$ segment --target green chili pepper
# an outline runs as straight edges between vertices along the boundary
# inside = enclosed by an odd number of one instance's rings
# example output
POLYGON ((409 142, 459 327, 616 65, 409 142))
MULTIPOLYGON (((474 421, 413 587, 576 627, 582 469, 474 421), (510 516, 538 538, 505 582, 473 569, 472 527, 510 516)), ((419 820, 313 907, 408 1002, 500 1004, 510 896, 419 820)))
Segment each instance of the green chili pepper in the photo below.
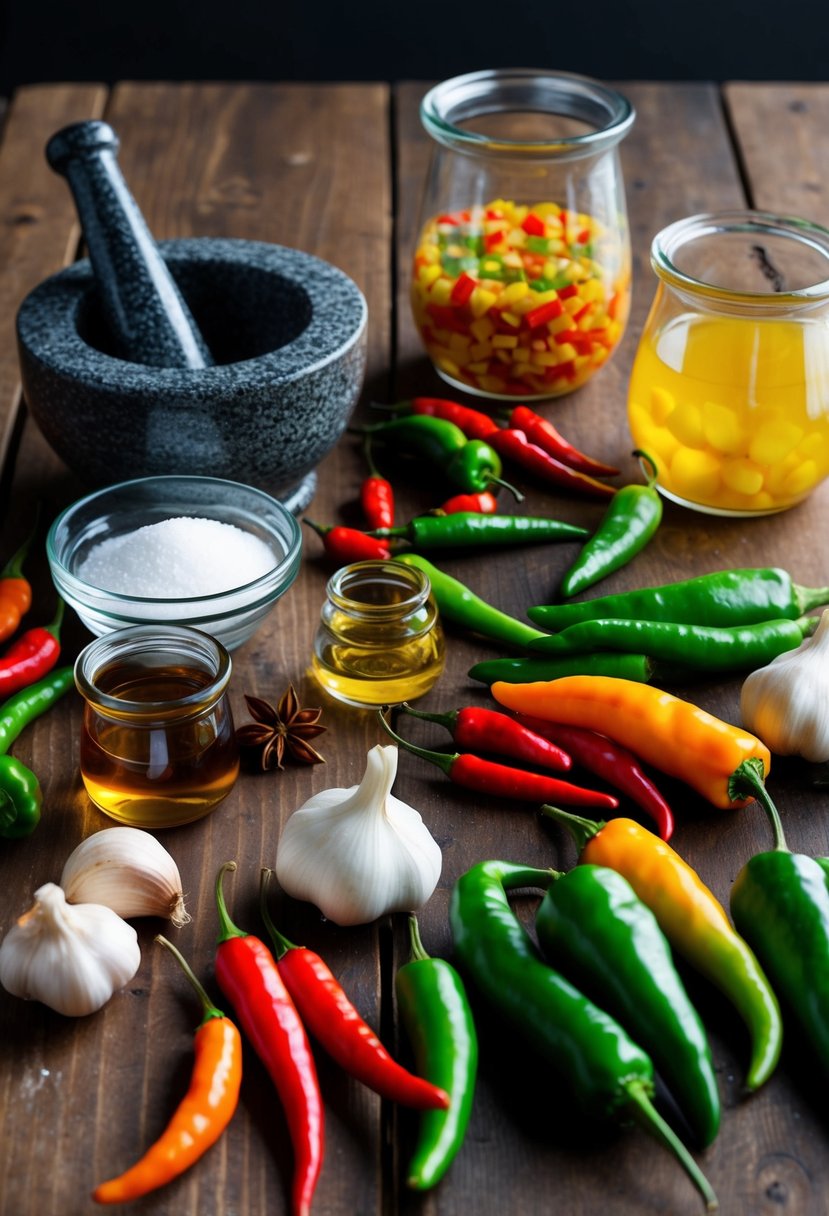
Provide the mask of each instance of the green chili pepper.
POLYGON ((27 836, 33 831, 40 819, 42 800, 42 792, 37 778, 23 763, 13 756, 3 755, 0 759, 0 836, 9 839, 15 839, 27 836))
POLYGON ((549 655, 607 650, 645 653, 653 659, 698 666, 707 671, 733 671, 764 666, 779 654, 797 647, 816 630, 819 618, 803 617, 796 621, 785 619, 734 627, 709 627, 659 621, 598 619, 569 626, 557 634, 545 635, 529 643, 529 650, 549 655))
POLYGON ((528 615, 536 624, 552 630, 559 630, 581 621, 593 619, 626 619, 657 620, 712 626, 745 625, 778 618, 795 619, 829 602, 829 587, 809 588, 796 584, 785 570, 777 568, 750 568, 721 571, 663 585, 573 603, 535 606, 528 610, 528 615))
POLYGON ((0 707, 0 755, 5 754, 27 724, 47 710, 74 685, 72 665, 55 669, 42 679, 8 698, 0 707))
POLYGON ((462 583, 441 571, 421 556, 413 553, 394 555, 393 560, 419 568, 429 577, 433 593, 440 615, 444 620, 468 629, 475 633, 517 648, 526 649, 531 641, 545 635, 532 627, 504 613, 477 596, 462 583))
POLYGON ((502 658, 482 661, 472 666, 468 672, 469 678, 490 685, 498 681, 513 683, 528 683, 551 680, 572 675, 596 675, 609 676, 644 683, 650 682, 654 677, 656 665, 650 658, 642 654, 606 651, 545 658, 502 658))
MULTIPOLYGON (((799 1028, 825 1077, 829 1075, 829 891, 826 865, 808 856, 791 852, 787 846, 779 814, 770 798, 757 796, 773 825, 774 849, 751 857, 739 873, 731 890, 730 905, 735 927, 751 945, 784 1005, 784 1012, 799 1028)), ((746 786, 739 771, 734 780, 735 797, 755 785, 746 786)))
POLYGON ((711 1208, 717 1207, 716 1196, 686 1148, 650 1102, 654 1087, 652 1062, 610 1015, 597 1007, 557 971, 548 966, 509 905, 506 890, 530 886, 548 888, 555 872, 528 868, 499 860, 479 863, 462 875, 453 888, 450 916, 457 954, 481 993, 517 1033, 563 1075, 583 1113, 595 1117, 618 1115, 635 1119, 674 1153, 711 1208))
POLYGON ((675 968, 669 946, 651 910, 640 900, 624 876, 606 866, 580 865, 561 877, 548 888, 536 916, 536 931, 545 956, 592 999, 615 1018, 647 1050, 674 1095, 702 1147, 713 1142, 720 1124, 720 1101, 709 1043, 703 1025, 675 968))
POLYGON ((451 515, 430 515, 418 516, 403 526, 376 529, 368 534, 379 539, 405 538, 419 549, 431 550, 494 545, 516 545, 573 540, 589 534, 586 528, 553 519, 533 516, 487 515, 471 512, 459 512, 451 515))
POLYGON ((647 454, 637 450, 633 454, 649 464, 651 472, 645 485, 632 484, 621 487, 611 499, 595 533, 585 544, 576 560, 566 573, 561 584, 561 595, 572 597, 624 566, 645 547, 656 531, 662 519, 662 500, 655 486, 656 466, 647 454))
POLYGON ((396 448, 434 462, 445 476, 459 489, 468 492, 481 492, 494 484, 506 486, 520 499, 521 495, 501 479, 502 463, 498 453, 484 440, 469 439, 455 423, 435 416, 414 414, 399 417, 370 426, 363 433, 394 443, 396 448))
POLYGON ((407 1185, 416 1190, 426 1190, 436 1185, 449 1168, 464 1140, 473 1104, 478 1060, 478 1043, 472 1013, 461 977, 447 961, 429 956, 422 945, 416 915, 409 916, 411 959, 398 970, 395 982, 401 1021, 412 1045, 418 1073, 450 1095, 450 1106, 444 1110, 431 1110, 422 1112, 418 1139, 407 1171, 407 1185))

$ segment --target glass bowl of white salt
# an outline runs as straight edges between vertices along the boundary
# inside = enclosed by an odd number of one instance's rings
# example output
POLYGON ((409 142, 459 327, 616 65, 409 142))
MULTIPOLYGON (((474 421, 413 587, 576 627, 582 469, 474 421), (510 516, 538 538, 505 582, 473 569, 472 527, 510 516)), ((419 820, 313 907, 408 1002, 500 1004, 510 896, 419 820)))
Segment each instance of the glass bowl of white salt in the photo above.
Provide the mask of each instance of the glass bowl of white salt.
POLYGON ((293 514, 265 492, 237 482, 201 476, 156 476, 127 481, 97 491, 67 507, 53 522, 47 537, 47 553, 53 580, 59 593, 96 637, 131 624, 172 623, 202 629, 231 650, 247 641, 297 576, 301 555, 301 530, 293 514))

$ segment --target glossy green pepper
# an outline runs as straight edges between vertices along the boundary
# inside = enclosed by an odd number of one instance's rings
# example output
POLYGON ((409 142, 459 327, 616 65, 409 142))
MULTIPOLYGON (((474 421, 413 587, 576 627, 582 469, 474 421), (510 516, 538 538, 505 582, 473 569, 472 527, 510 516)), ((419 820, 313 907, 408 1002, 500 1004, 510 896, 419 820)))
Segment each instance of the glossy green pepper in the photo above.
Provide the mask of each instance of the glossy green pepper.
POLYGON ((478 1041, 472 1013, 461 976, 446 960, 431 957, 423 947, 416 916, 410 915, 409 920, 411 959, 397 971, 395 986, 401 1021, 411 1043, 418 1073, 450 1095, 449 1109, 424 1111, 421 1115, 418 1139, 407 1170, 407 1185, 416 1190, 429 1190, 443 1177, 460 1149, 466 1134, 474 1098, 478 1058, 478 1041))
POLYGON ((418 516, 405 525, 374 530, 368 534, 379 539, 403 538, 419 549, 425 550, 530 544, 576 540, 589 534, 585 528, 552 518, 493 514, 489 515, 473 512, 459 512, 454 514, 418 516))
POLYGON ((528 683, 551 680, 572 675, 600 675, 647 683, 655 677, 656 665, 650 658, 642 654, 606 651, 591 653, 565 654, 559 656, 504 658, 484 660, 472 666, 468 672, 468 677, 489 685, 499 681, 514 683, 528 683))
MULTIPOLYGON (((493 484, 508 485, 501 480, 502 462, 497 452, 485 440, 468 438, 456 424, 446 419, 427 415, 407 415, 370 426, 362 432, 370 437, 394 444, 395 451, 402 455, 410 454, 433 462, 448 480, 459 489, 466 492, 479 492, 490 488, 493 484)), ((513 490, 517 499, 522 496, 513 490)))
POLYGON ((37 777, 16 757, 4 755, 0 757, 0 838, 17 839, 30 835, 37 825, 41 816, 42 792, 37 777))
POLYGON ((674 966, 670 948, 651 910, 640 900, 624 876, 606 866, 584 864, 564 874, 549 887, 536 914, 536 931, 545 956, 603 1009, 607 1010, 647 1050, 675 1098, 701 1146, 708 1146, 716 1136, 720 1121, 720 1102, 709 1042, 701 1021, 674 966))

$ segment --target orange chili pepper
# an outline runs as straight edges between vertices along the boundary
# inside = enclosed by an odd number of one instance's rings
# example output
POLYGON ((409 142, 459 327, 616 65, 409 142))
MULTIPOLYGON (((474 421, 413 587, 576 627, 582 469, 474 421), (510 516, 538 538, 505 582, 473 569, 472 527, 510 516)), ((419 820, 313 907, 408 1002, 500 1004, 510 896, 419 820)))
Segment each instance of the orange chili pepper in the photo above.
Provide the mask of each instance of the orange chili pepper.
POLYGON ((22 567, 27 556, 35 533, 34 528, 29 536, 0 572, 0 641, 10 637, 19 626, 21 619, 30 608, 32 601, 32 593, 29 581, 23 576, 22 567))
POLYGON ((197 1161, 218 1139, 227 1126, 237 1107, 242 1073, 242 1047, 240 1034, 234 1023, 212 1004, 203 988, 177 949, 162 936, 155 939, 174 954, 202 1002, 204 1015, 195 1035, 195 1060, 190 1086, 163 1133, 138 1162, 121 1175, 101 1184, 93 1191, 92 1198, 101 1205, 130 1201, 153 1191, 177 1177, 197 1161))
POLYGON ((509 708, 555 722, 593 729, 610 737, 659 770, 684 781, 715 807, 727 809, 746 805, 752 798, 731 798, 730 783, 743 762, 755 757, 761 763, 764 777, 768 775, 772 759, 768 748, 755 736, 716 717, 696 706, 650 685, 618 678, 585 675, 521 684, 494 682, 490 689, 496 700, 509 708))

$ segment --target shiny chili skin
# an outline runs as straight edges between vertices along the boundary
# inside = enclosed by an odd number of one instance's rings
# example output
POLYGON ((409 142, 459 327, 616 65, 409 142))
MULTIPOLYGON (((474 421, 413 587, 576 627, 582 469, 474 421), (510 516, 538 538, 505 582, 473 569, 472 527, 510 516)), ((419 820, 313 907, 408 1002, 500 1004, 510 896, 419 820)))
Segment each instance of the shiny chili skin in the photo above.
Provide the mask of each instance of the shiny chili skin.
POLYGON ((716 808, 729 809, 745 805, 751 798, 733 798, 729 787, 730 779, 744 761, 754 756, 760 760, 766 776, 772 763, 770 751, 755 735, 729 724, 694 705, 650 685, 616 678, 586 675, 524 684, 493 683, 490 690, 496 701, 510 709, 559 723, 584 727, 598 731, 631 750, 636 756, 660 770, 685 782, 716 808))
POLYGON ((203 1019, 196 1031, 194 1046, 195 1059, 189 1088, 162 1134, 138 1161, 123 1174, 99 1185, 91 1197, 100 1204, 120 1203, 136 1199, 157 1189, 179 1176, 203 1156, 225 1130, 237 1108, 242 1075, 242 1042, 238 1029, 209 999, 201 985, 174 946, 159 936, 161 942, 176 955, 202 1002, 204 1013, 203 1019))
POLYGON ((522 469, 532 474, 550 487, 592 497, 611 498, 617 491, 615 487, 574 469, 531 442, 523 431, 505 428, 490 436, 488 442, 505 459, 512 460, 522 469))
POLYGON ((379 723, 400 747, 438 767, 454 784, 499 798, 506 798, 539 805, 552 799, 571 806, 617 808, 618 800, 612 795, 587 789, 554 777, 501 764, 470 753, 443 753, 421 748, 403 739, 392 730, 381 709, 378 713, 379 723))
POLYGON ((34 528, 21 546, 12 556, 0 572, 0 641, 10 637, 17 629, 23 616, 29 611, 32 601, 31 585, 23 573, 23 565, 29 553, 35 533, 34 528))
POLYGON ((507 421, 508 427, 524 432, 529 442, 541 448, 562 462, 579 471, 596 476, 613 476, 619 473, 619 469, 595 459, 576 448, 546 419, 525 405, 519 405, 510 411, 507 421))
POLYGON ((478 1043, 474 1019, 462 979, 454 967, 444 959, 431 957, 423 947, 416 915, 409 915, 410 959, 398 969, 395 978, 395 990, 401 1023, 411 1044, 419 1072, 450 1096, 448 1109, 427 1111, 421 1116, 417 1141, 406 1171, 406 1184, 414 1190, 426 1190, 436 1185, 444 1175, 462 1146, 472 1109, 477 1075, 478 1043))
POLYGON ((458 426, 469 439, 486 439, 499 429, 496 422, 487 414, 447 399, 424 397, 419 397, 412 400, 411 409, 414 414, 441 418, 451 422, 458 426))
POLYGON ((455 495, 443 502, 439 510, 448 515, 460 512, 477 512, 481 514, 491 515, 496 513, 498 505, 497 500, 489 490, 478 493, 462 494, 455 495))
POLYGON ((320 525, 304 517, 302 521, 310 527, 322 538, 326 554, 343 564, 366 560, 391 558, 391 548, 385 542, 357 529, 338 525, 332 526, 320 525))
POLYGON ((654 677, 656 665, 649 657, 641 654, 605 652, 583 653, 541 657, 504 658, 485 660, 473 665, 467 673, 470 678, 490 685, 500 681, 511 683, 528 683, 551 680, 572 675, 604 675, 640 682, 650 682, 654 677))
POLYGON ((655 486, 656 467, 647 455, 637 451, 635 455, 648 464, 651 470, 646 485, 632 484, 624 486, 616 491, 596 529, 562 579, 561 594, 569 598, 588 588, 624 566, 646 546, 658 529, 663 514, 662 499, 655 486))
POLYGON ((0 659, 0 698, 4 698, 30 685, 44 676, 55 666, 61 652, 60 631, 65 603, 60 598, 55 618, 48 626, 29 629, 19 637, 0 659))
POLYGON ((652 1060, 610 1015, 597 1006, 557 970, 546 964, 526 930, 510 908, 506 891, 532 885, 546 890, 554 879, 553 872, 492 860, 479 863, 460 876, 451 893, 450 916, 456 954, 480 993, 505 1021, 509 1032, 524 1041, 559 1072, 568 1087, 568 1096, 585 1116, 603 1118, 617 1115, 635 1120, 673 1152, 711 1207, 716 1205, 716 1197, 691 1156, 652 1105, 654 1086, 652 1060))
POLYGON ((372 534, 382 540, 404 539, 418 549, 428 551, 442 549, 495 546, 516 546, 525 544, 562 542, 579 539, 589 535, 588 530, 580 526, 550 518, 536 516, 490 515, 473 512, 461 512, 453 514, 417 516, 403 526, 375 530, 372 534))
POLYGON ((829 602, 829 587, 809 588, 795 584, 787 572, 778 568, 748 568, 720 571, 672 583, 572 603, 534 606, 528 610, 528 615, 536 624, 556 631, 585 620, 599 619, 634 619, 714 626, 736 626, 783 618, 795 619, 829 602))
POLYGON ((482 707, 466 707, 446 713, 434 713, 412 709, 405 701, 396 708, 417 718, 435 723, 447 729, 457 745, 467 750, 493 753, 545 768, 563 771, 572 767, 572 760, 565 750, 551 741, 541 733, 505 714, 482 707))
POLYGON ((659 1073, 667 1083, 702 1148, 713 1142, 719 1128, 721 1108, 709 1042, 698 1014, 675 967, 668 942, 649 908, 640 900, 624 876, 609 867, 581 863, 549 886, 534 918, 538 939, 545 957, 600 1007, 610 1013, 653 1059, 659 1073))
POLYGON ((530 645, 531 652, 549 656, 579 652, 587 653, 604 650, 644 653, 654 660, 693 666, 699 671, 737 671, 765 666, 780 654, 796 648, 816 629, 818 618, 806 616, 796 621, 783 619, 740 626, 700 626, 662 621, 623 619, 600 619, 580 622, 537 640, 530 645))
POLYGON ((305 1030, 271 953, 260 939, 242 932, 229 920, 222 890, 222 878, 225 870, 235 868, 235 862, 221 866, 216 883, 216 895, 220 924, 220 933, 215 965, 216 980, 235 1010, 243 1031, 267 1070, 283 1104, 294 1152, 294 1179, 291 1191, 291 1216, 308 1216, 322 1164, 324 1147, 324 1112, 315 1065, 305 1030))
POLYGON ((422 457, 433 462, 437 468, 457 489, 467 492, 482 492, 497 484, 506 484, 501 481, 502 463, 495 449, 482 439, 468 439, 461 428, 449 420, 431 415, 413 414, 373 425, 366 433, 392 443, 401 453, 422 457))
POLYGON ((543 635, 541 631, 503 612, 474 594, 466 585, 446 574, 420 555, 412 553, 403 553, 394 555, 394 560, 419 569, 429 578, 433 595, 442 619, 498 642, 521 649, 526 649, 529 643, 543 635))
POLYGON ((674 820, 671 808, 652 780, 644 771, 633 753, 599 732, 578 727, 551 723, 540 718, 519 714, 518 721, 566 750, 576 763, 606 781, 616 789, 625 794, 652 818, 656 825, 660 838, 667 841, 673 834, 674 820))
POLYGON ((17 839, 30 835, 40 821, 42 804, 42 791, 36 775, 16 757, 6 754, 25 726, 46 711, 74 685, 74 674, 71 665, 52 671, 41 680, 11 696, 0 707, 0 838, 17 839))
POLYGON ((393 527, 395 505, 393 487, 387 479, 376 473, 372 473, 363 480, 360 491, 361 507, 368 529, 393 527))
POLYGON ((54 669, 41 679, 16 693, 0 705, 0 755, 5 754, 24 728, 32 721, 44 713, 74 686, 74 670, 72 665, 54 669))
POLYGON ((745 1083, 748 1090, 755 1090, 769 1079, 778 1064, 782 1042, 782 1023, 778 1001, 761 966, 747 942, 733 928, 722 905, 690 866, 666 843, 634 821, 620 816, 605 823, 591 821, 547 805, 541 811, 568 828, 580 849, 579 862, 607 866, 624 875, 638 896, 651 910, 673 949, 725 995, 749 1029, 752 1047, 745 1083))
POLYGON ((345 1071, 383 1097, 419 1110, 445 1109, 450 1103, 447 1093, 430 1082, 412 1073, 393 1059, 376 1034, 360 1015, 325 962, 316 952, 288 941, 277 929, 268 913, 265 896, 267 883, 272 871, 263 870, 261 889, 261 912, 274 946, 278 969, 305 1027, 345 1071))

